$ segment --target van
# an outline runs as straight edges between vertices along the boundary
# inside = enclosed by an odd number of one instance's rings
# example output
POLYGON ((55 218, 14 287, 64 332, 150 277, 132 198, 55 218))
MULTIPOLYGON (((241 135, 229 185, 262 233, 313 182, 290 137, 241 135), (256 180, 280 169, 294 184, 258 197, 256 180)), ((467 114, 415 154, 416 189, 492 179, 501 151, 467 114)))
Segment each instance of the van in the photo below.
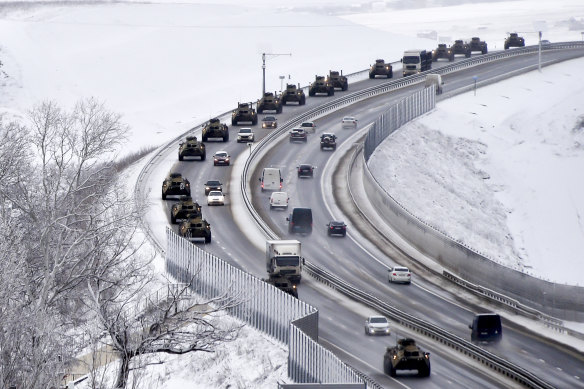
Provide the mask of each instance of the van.
POLYGON ((292 213, 285 219, 289 222, 288 227, 288 233, 294 233, 311 234, 313 221, 311 208, 293 208, 292 213))
POLYGON ((472 323, 468 326, 471 330, 471 340, 474 342, 499 342, 502 338, 502 328, 501 319, 499 315, 495 313, 484 313, 482 314, 476 314, 472 323))
POLYGON ((288 208, 288 204, 289 198, 286 192, 272 192, 269 202, 270 204, 270 209, 277 208, 288 208))
POLYGON ((282 180, 280 169, 276 168, 264 168, 261 177, 258 179, 261 183, 261 191, 268 190, 274 190, 279 191, 282 189, 282 185, 283 179, 282 180))
POLYGON ((432 86, 433 85, 435 86, 435 90, 437 95, 442 94, 443 88, 442 86, 444 83, 440 74, 429 74, 427 75, 426 75, 424 87, 427 88, 432 86))

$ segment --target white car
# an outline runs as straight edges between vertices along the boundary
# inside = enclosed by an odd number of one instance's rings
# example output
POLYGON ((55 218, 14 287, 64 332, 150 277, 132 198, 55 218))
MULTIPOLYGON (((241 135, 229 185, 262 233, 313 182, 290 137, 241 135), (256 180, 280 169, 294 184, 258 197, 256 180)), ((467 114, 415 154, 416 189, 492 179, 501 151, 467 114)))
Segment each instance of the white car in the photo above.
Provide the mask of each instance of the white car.
POLYGON ((345 128, 356 128, 357 126, 357 120, 355 117, 347 116, 342 118, 342 127, 345 128))
POLYGON ((316 128, 316 124, 313 122, 302 122, 299 127, 304 129, 306 132, 315 133, 316 128))
POLYGON ((207 197, 207 205, 224 205, 224 198, 225 200, 224 194, 220 191, 210 191, 207 197))
POLYGON ((390 335, 390 329, 388 319, 382 316, 371 316, 366 319, 365 324, 365 334, 370 336, 373 335, 390 335))
POLYGON ((251 128, 241 128, 238 133, 237 136, 237 142, 254 142, 254 134, 251 128))
POLYGON ((288 198, 287 192, 273 192, 270 197, 270 209, 277 208, 288 208, 289 196, 288 198))
POLYGON ((412 283, 411 282, 411 273, 407 267, 400 266, 396 266, 394 267, 389 269, 389 282, 400 282, 408 284, 412 283))

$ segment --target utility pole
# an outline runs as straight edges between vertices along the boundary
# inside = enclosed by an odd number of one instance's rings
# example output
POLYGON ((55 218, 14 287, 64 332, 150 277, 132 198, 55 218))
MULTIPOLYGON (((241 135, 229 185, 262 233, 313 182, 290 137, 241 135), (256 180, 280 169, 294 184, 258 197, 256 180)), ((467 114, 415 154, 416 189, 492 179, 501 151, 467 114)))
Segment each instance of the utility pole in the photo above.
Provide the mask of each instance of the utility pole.
POLYGON ((266 56, 272 56, 274 57, 284 55, 290 56, 293 54, 289 53, 278 54, 276 53, 262 53, 262 71, 263 75, 262 90, 262 97, 264 96, 265 92, 265 78, 266 60, 266 56))
POLYGON ((539 40, 538 57, 538 70, 541 74, 541 57, 542 45, 541 41, 542 35, 542 31, 538 31, 539 36, 539 40))

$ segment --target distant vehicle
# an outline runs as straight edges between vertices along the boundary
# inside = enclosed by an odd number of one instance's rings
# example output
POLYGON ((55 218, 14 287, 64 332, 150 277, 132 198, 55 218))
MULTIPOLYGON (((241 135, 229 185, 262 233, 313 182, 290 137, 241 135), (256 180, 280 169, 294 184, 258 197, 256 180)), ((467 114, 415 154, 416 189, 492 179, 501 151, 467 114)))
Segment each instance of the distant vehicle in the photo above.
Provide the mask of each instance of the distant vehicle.
POLYGON ((309 96, 316 96, 316 94, 326 94, 329 96, 334 96, 335 89, 329 79, 322 76, 316 75, 314 82, 310 84, 309 89, 309 96))
POLYGON ((271 190, 280 191, 282 188, 283 179, 281 175, 281 172, 279 168, 265 168, 262 170, 262 174, 259 180, 261 184, 261 191, 267 190, 271 190))
POLYGON ((275 93, 265 92, 263 97, 257 101, 257 113, 262 113, 266 110, 271 110, 281 114, 283 105, 280 97, 275 93))
POLYGON ((337 235, 346 236, 346 232, 347 226, 344 222, 345 221, 331 221, 326 225, 327 227, 327 232, 328 236, 337 235))
POLYGON ((297 168, 297 174, 299 178, 306 177, 308 177, 312 178, 314 174, 314 172, 315 166, 313 166, 309 164, 300 164, 297 168))
POLYGON ((440 74, 427 74, 425 80, 424 88, 430 87, 433 85, 435 86, 435 90, 437 95, 442 94, 443 90, 443 85, 444 83, 440 74))
POLYGON ((548 40, 541 40, 541 44, 544 45, 548 45, 552 43, 548 40))
POLYGON ((266 269, 270 278, 281 277, 285 277, 295 284, 299 283, 301 279, 302 268, 304 261, 301 254, 301 243, 297 240, 266 240, 266 269))
POLYGON ((198 203, 193 201, 192 197, 188 196, 181 196, 178 203, 173 204, 170 213, 171 223, 175 225, 178 221, 182 221, 193 217, 202 216, 201 207, 198 203))
POLYGON ((211 191, 222 191, 223 187, 221 182, 217 180, 209 180, 204 184, 205 188, 205 193, 206 197, 211 191))
POLYGON ((342 70, 340 72, 330 70, 329 73, 328 80, 334 88, 338 88, 344 91, 348 90, 348 81, 347 77, 343 75, 342 70))
POLYGON ((388 273, 389 283, 398 282, 409 284, 411 283, 411 273, 407 267, 400 266, 396 266, 394 267, 389 269, 388 273))
POLYGON ((277 128, 277 118, 274 116, 265 116, 262 120, 262 128, 277 128))
POLYGON ((299 127, 304 129, 307 133, 315 133, 317 125, 316 127, 316 123, 308 121, 310 122, 305 122, 301 123, 299 127))
POLYGON ((237 142, 254 142, 255 138, 254 132, 251 128, 243 127, 245 128, 240 128, 237 135, 237 142))
POLYGON ((479 37, 472 37, 469 43, 469 46, 471 53, 480 51, 482 55, 483 54, 487 54, 488 53, 488 49, 487 44, 485 41, 481 41, 479 37))
POLYGON ((228 126, 225 124, 220 122, 220 119, 216 118, 214 118, 203 124, 202 137, 202 139, 205 143, 210 138, 221 138, 223 142, 227 142, 229 139, 229 135, 228 126))
POLYGON ((269 204, 270 202, 270 209, 277 208, 288 208, 288 204, 289 200, 288 194, 285 192, 273 192, 270 197, 269 204))
POLYGON ((466 58, 469 58, 471 55, 471 53, 469 45, 462 40, 455 40, 454 44, 451 47, 451 51, 453 56, 458 55, 465 55, 466 58))
POLYGON ((213 205, 225 205, 225 199, 224 194, 220 191, 210 191, 208 195, 207 196, 207 204, 208 206, 213 205))
POLYGON ((438 59, 446 59, 450 62, 454 60, 454 54, 451 48, 449 47, 445 44, 441 43, 442 44, 438 44, 438 46, 432 53, 432 59, 435 63, 438 59))
POLYGON ((180 224, 179 229, 179 235, 188 240, 191 241, 195 240, 197 238, 203 238, 206 243, 211 243, 212 236, 211 231, 210 224, 204 219, 200 216, 189 218, 180 224))
POLYGON ((377 75, 384 76, 388 78, 392 78, 393 74, 392 64, 387 63, 382 59, 376 59, 375 64, 370 66, 369 75, 369 79, 374 79, 377 75))
POLYGON ((178 157, 179 161, 183 161, 185 157, 200 157, 201 161, 205 160, 206 156, 206 149, 204 143, 198 141, 196 136, 187 136, 185 141, 180 143, 179 146, 178 157))
POLYGON ((214 161, 214 166, 222 165, 229 166, 230 164, 230 157, 228 153, 226 151, 220 150, 215 153, 213 157, 214 161))
POLYGON ((510 33, 508 37, 505 40, 504 45, 504 49, 507 50, 511 47, 524 47, 525 45, 525 41, 523 37, 521 37, 516 33, 510 33))
POLYGON ((311 234, 312 230, 313 221, 311 208, 293 208, 292 213, 285 219, 289 222, 288 227, 288 232, 292 233, 311 234))
POLYGON ((396 347, 387 347, 383 363, 384 369, 384 373, 389 375, 395 378, 397 370, 418 370, 418 377, 429 377, 431 370, 430 357, 430 353, 425 352, 418 347, 413 339, 407 338, 402 338, 397 341, 396 347))
POLYGON ((289 138, 290 142, 307 142, 307 135, 306 131, 302 128, 293 128, 289 133, 289 138))
POLYGON ((256 110, 252 106, 252 102, 248 103, 238 103, 238 107, 232 111, 232 120, 231 118, 232 125, 238 125, 242 122, 251 122, 252 125, 256 125, 258 120, 256 110))
POLYGON ((179 173, 170 173, 164 180, 162 186, 162 199, 166 200, 167 196, 172 195, 176 195, 183 196, 181 195, 191 196, 191 189, 189 180, 185 178, 179 173))
POLYGON ((304 91, 298 83, 298 86, 291 84, 287 84, 286 89, 281 97, 282 103, 284 106, 289 102, 296 102, 300 105, 305 105, 305 95, 304 91))
POLYGON ((474 342, 499 342, 502 338, 502 327, 500 315, 493 313, 485 313, 481 314, 476 314, 472 323, 468 326, 471 330, 471 340, 474 342))
POLYGON ((357 126, 357 122, 358 122, 356 118, 351 116, 344 116, 341 123, 342 124, 342 128, 356 128, 357 126))
POLYGON ((390 335, 391 331, 390 330, 389 323, 386 317, 382 316, 371 316, 366 319, 365 324, 365 334, 369 336, 374 335, 390 335))
POLYGON ((336 145, 337 147, 336 140, 337 138, 335 134, 329 133, 322 133, 320 137, 320 148, 321 150, 328 149, 336 150, 336 145))
POLYGON ((402 66, 403 76, 415 74, 425 71, 430 70, 432 65, 432 53, 425 50, 419 50, 416 49, 412 50, 408 50, 404 52, 402 60, 403 65, 402 66))

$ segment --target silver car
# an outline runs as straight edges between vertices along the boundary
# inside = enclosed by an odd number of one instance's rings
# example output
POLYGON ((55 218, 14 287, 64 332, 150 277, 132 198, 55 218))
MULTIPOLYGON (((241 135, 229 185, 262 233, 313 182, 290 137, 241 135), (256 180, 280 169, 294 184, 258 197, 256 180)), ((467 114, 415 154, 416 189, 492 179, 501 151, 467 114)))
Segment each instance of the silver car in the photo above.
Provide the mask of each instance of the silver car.
POLYGON ((396 266, 394 267, 389 269, 389 274, 388 278, 390 283, 395 282, 400 282, 408 284, 412 283, 411 282, 411 274, 410 270, 406 267, 400 266, 396 266))
POLYGON ((369 336, 374 335, 390 335, 390 329, 388 319, 382 316, 371 316, 366 319, 365 324, 365 334, 369 336))

